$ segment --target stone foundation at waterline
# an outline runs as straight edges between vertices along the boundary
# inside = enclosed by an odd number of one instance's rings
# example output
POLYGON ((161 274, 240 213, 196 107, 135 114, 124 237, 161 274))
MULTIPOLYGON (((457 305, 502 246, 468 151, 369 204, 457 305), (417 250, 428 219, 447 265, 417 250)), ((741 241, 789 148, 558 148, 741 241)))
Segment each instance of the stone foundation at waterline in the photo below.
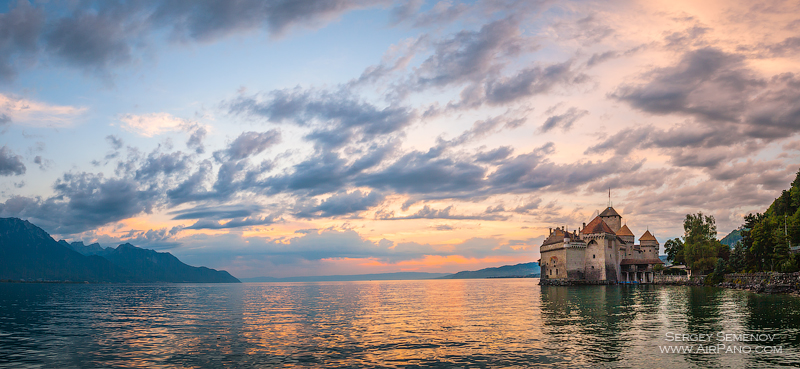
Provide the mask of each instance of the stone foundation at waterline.
POLYGON ((585 280, 554 279, 540 279, 539 285, 546 286, 566 286, 589 285, 614 285, 618 283, 616 281, 602 280, 589 281, 585 280))

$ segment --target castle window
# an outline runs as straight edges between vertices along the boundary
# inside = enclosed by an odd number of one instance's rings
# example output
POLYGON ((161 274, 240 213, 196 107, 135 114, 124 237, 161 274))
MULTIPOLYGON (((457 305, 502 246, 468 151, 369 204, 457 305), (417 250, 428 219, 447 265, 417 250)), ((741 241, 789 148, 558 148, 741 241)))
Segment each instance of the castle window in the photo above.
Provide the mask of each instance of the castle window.
POLYGON ((591 269, 594 269, 594 266, 591 266, 591 269))
POLYGON ((558 275, 558 269, 556 269, 556 275, 558 275))
POLYGON ((597 256, 593 254, 593 259, 597 256))

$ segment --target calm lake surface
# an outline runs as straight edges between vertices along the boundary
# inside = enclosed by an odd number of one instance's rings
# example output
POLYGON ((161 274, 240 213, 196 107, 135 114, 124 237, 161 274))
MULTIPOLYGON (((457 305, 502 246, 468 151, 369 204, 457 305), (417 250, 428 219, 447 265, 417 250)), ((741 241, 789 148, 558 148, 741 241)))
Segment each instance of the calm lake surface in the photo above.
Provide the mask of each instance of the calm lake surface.
POLYGON ((538 287, 538 279, 404 281, 235 284, 97 285, 51 284, 0 284, 0 367, 22 368, 165 367, 169 368, 272 367, 614 367, 642 368, 725 367, 792 367, 800 364, 800 297, 774 296, 714 288, 666 286, 620 286, 538 287), (677 345, 749 346, 751 352, 661 353, 662 346, 677 345), (763 342, 718 342, 717 333, 779 334, 763 342), (668 334, 714 334, 710 342, 666 342, 668 334), (775 346, 781 347, 782 352, 754 352, 775 346))

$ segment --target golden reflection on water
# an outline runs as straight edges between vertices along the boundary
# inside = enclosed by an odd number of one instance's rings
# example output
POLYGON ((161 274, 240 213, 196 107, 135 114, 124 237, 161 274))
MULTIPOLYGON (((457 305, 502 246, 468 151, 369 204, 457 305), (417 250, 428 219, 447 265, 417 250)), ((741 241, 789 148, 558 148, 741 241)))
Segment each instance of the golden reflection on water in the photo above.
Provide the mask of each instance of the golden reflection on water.
POLYGON ((247 340, 248 354, 304 358, 333 365, 424 365, 428 363, 456 363, 466 357, 490 356, 505 350, 516 350, 520 345, 517 341, 523 339, 529 340, 537 331, 538 312, 530 288, 519 288, 535 286, 528 280, 521 280, 516 283, 484 281, 449 280, 445 281, 402 281, 263 284, 271 293, 254 293, 246 298, 243 337, 247 340))
POLYGON ((230 367, 543 367, 772 367, 800 363, 800 299, 788 296, 761 296, 739 291, 702 288, 647 286, 540 287, 535 279, 460 280, 291 283, 219 285, 0 285, 0 367, 120 367, 207 368, 230 367), (782 332, 783 355, 718 355, 660 354, 666 333, 720 332, 782 332))

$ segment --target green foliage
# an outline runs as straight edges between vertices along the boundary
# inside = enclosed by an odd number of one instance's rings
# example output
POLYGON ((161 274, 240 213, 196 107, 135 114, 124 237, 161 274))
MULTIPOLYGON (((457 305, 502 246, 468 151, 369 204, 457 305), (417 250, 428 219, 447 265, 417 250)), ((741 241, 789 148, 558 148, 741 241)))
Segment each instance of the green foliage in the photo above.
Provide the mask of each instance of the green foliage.
POLYGON ((730 264, 732 270, 749 272, 760 271, 795 271, 799 269, 800 261, 797 256, 791 254, 790 247, 800 245, 800 170, 789 188, 781 193, 764 213, 748 214, 745 218, 745 223, 742 228, 741 250, 734 248, 731 256, 734 260, 730 264))
POLYGON ((663 272, 665 268, 663 264, 656 264, 653 266, 653 270, 658 273, 659 273, 663 272))
POLYGON ((715 264, 714 271, 707 276, 705 280, 705 285, 717 285, 722 282, 727 269, 727 265, 724 259, 718 258, 715 264))
POLYGON ((674 239, 670 239, 665 242, 665 251, 667 254, 667 260, 676 265, 685 265, 684 252, 683 248, 684 246, 682 241, 679 237, 674 239))
POLYGON ((778 266, 778 271, 785 273, 791 273, 795 272, 800 271, 800 262, 798 262, 798 257, 796 254, 792 254, 784 260, 781 261, 778 266))
POLYGON ((664 269, 663 273, 666 275, 687 275, 687 273, 685 270, 672 268, 666 268, 668 269, 664 269))
POLYGON ((732 272, 741 271, 745 270, 746 266, 746 254, 745 247, 743 242, 737 242, 733 248, 730 252, 730 256, 728 262, 728 269, 732 272))
POLYGON ((686 265, 691 269, 703 273, 714 268, 718 258, 728 259, 730 255, 730 251, 729 247, 720 243, 716 238, 717 231, 714 217, 699 213, 695 214, 687 214, 684 223, 684 227, 685 233, 683 243, 683 255, 686 265))

